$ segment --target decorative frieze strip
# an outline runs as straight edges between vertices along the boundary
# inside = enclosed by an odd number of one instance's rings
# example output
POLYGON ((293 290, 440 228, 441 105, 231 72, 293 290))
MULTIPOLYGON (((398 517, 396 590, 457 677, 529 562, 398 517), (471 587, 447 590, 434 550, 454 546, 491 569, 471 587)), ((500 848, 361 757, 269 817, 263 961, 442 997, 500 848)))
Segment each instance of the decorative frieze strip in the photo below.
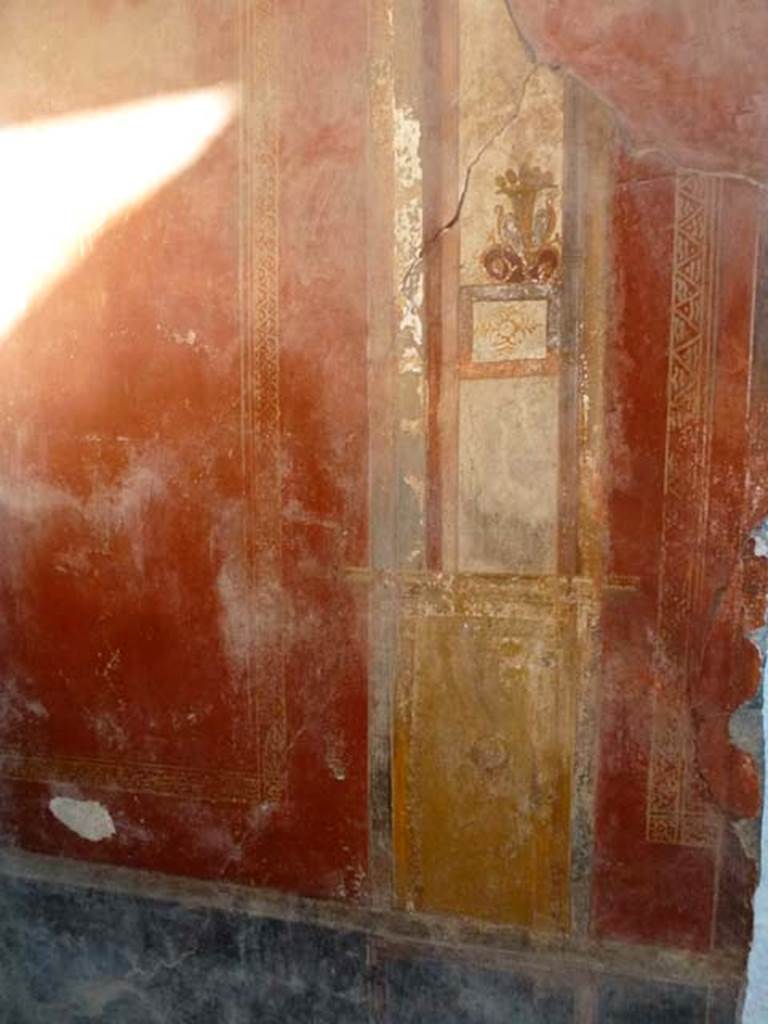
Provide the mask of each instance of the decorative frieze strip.
POLYGON ((277 14, 275 0, 241 0, 239 25, 242 108, 240 136, 239 199, 239 327, 241 362, 241 446, 243 485, 243 543, 246 568, 246 655, 242 669, 243 728, 238 742, 244 753, 254 751, 265 799, 281 799, 286 789, 287 719, 284 676, 283 630, 275 619, 280 617, 281 507, 278 270, 278 197, 279 193, 277 95, 277 14), (264 617, 263 607, 277 610, 264 617))
POLYGON ((216 802, 253 803, 260 801, 262 792, 259 778, 253 775, 232 771, 116 760, 39 756, 10 751, 0 751, 0 778, 45 785, 70 784, 85 787, 92 790, 147 794, 187 800, 196 799, 216 802))
POLYGON ((720 833, 719 815, 710 807, 696 768, 688 704, 688 683, 696 661, 694 625, 701 612, 701 591, 706 545, 716 351, 716 266, 721 183, 711 176, 681 171, 677 176, 676 187, 669 350, 663 520, 657 615, 658 654, 656 670, 658 689, 654 699, 647 807, 647 838, 654 842, 699 846, 713 846, 720 833))

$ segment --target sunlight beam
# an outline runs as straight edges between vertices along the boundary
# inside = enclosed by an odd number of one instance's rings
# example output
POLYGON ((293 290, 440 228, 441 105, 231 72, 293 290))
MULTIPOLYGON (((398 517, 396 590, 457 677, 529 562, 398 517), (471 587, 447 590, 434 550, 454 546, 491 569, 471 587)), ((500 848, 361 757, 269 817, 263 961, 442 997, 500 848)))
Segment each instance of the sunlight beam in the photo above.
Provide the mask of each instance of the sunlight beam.
POLYGON ((89 252, 93 241, 117 214, 140 202, 196 161, 230 122, 236 109, 236 93, 230 86, 220 86, 174 94, 43 121, 0 129, 0 342, 18 324, 36 297, 89 252))

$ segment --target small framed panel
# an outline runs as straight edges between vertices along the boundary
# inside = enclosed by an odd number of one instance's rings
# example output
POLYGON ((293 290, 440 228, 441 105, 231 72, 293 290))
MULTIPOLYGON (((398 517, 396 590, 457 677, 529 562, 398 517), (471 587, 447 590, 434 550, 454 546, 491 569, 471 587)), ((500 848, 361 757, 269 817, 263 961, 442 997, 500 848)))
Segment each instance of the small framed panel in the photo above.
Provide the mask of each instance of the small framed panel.
POLYGON ((555 375, 559 368, 558 350, 560 339, 560 306, 558 290, 546 285, 522 284, 514 285, 467 286, 460 290, 460 351, 459 372, 462 377, 481 377, 555 375))

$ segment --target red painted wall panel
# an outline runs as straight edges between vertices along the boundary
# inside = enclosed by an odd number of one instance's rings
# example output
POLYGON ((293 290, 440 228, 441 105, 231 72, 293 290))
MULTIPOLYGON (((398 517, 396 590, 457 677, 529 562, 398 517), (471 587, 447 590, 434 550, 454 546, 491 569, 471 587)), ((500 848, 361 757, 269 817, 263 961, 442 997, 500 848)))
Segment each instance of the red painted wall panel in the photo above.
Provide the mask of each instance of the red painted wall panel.
POLYGON ((745 636, 752 626, 742 615, 746 569, 750 559, 751 504, 748 493, 750 374, 758 196, 751 187, 622 157, 614 204, 615 318, 606 354, 608 537, 611 577, 604 604, 593 928, 598 935, 703 951, 718 946, 744 951, 753 874, 732 828, 736 819, 754 817, 758 810, 756 772, 752 759, 734 746, 728 729, 732 712, 754 695, 758 682, 757 655, 745 636))
MULTIPOLYGON (((0 549, 1 657, 6 687, 1 716, 3 817, 13 842, 28 849, 207 877, 225 877, 322 896, 358 899, 365 885, 367 832, 366 632, 364 603, 344 574, 367 560, 366 244, 365 215, 366 23, 360 4, 322 2, 237 5, 181 4, 175 87, 238 81, 238 48, 246 39, 246 88, 239 115, 197 161, 157 192, 118 216, 0 344, 0 440, 5 456, 0 549), (103 802, 115 821, 117 835, 96 845, 80 838, 55 820, 47 806, 54 793, 103 802), (335 32, 318 31, 333 18, 335 32)), ((125 103, 153 91, 147 79, 113 97, 125 103)), ((70 108, 103 99, 72 86, 70 108)), ((114 11, 104 10, 92 33, 108 32, 114 11)), ((164 93, 169 69, 157 68, 156 93, 164 93)))

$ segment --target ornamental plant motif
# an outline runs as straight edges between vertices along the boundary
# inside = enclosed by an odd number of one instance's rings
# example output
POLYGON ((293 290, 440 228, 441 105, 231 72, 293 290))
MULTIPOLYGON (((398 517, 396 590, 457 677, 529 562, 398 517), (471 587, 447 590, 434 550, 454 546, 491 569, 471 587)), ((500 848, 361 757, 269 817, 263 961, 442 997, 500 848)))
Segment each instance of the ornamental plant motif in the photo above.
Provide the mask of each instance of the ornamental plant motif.
POLYGON ((481 259, 486 273, 497 283, 542 283, 553 280, 559 275, 561 262, 561 244, 557 229, 557 215, 554 198, 557 189, 552 174, 538 167, 523 163, 518 172, 512 167, 496 178, 496 194, 505 196, 509 203, 495 206, 496 220, 493 243, 482 253, 481 259))

